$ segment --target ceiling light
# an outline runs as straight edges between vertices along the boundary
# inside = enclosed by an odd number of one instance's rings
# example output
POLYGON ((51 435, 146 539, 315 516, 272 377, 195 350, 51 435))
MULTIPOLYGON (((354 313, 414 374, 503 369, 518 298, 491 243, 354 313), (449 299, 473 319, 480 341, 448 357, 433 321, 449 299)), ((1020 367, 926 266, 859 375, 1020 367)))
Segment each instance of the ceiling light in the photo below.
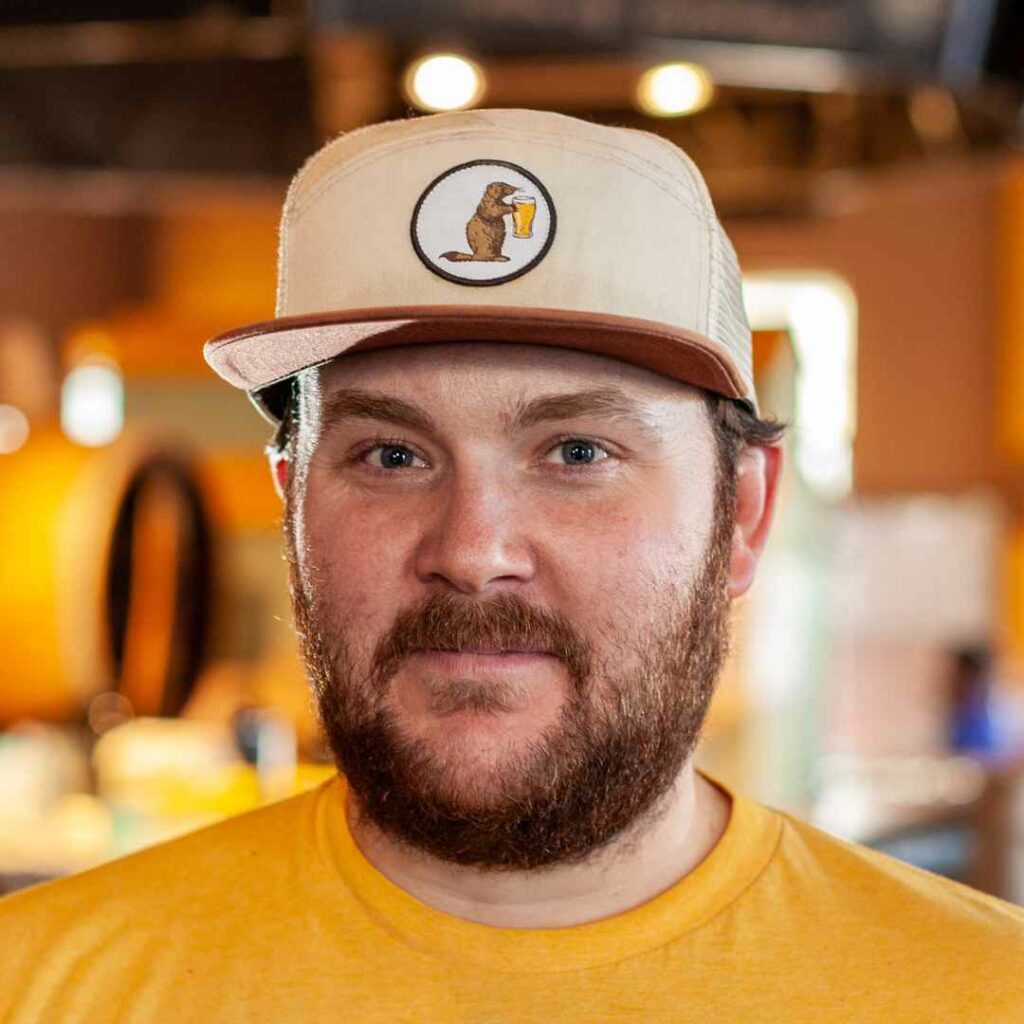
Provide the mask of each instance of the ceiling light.
POLYGON ((62 428, 67 438, 86 446, 102 446, 115 440, 122 430, 124 418, 124 394, 122 377, 115 363, 98 361, 83 364, 71 370, 65 378, 62 386, 60 415, 62 428))
POLYGON ((706 69, 698 65, 684 62, 675 62, 656 66, 648 69, 641 77, 637 86, 636 99, 641 109, 652 116, 665 117, 690 115, 706 107, 712 98, 714 90, 712 79, 706 69))
POLYGON ((432 112, 464 109, 476 105, 482 97, 484 89, 484 75, 479 65, 465 57, 454 54, 431 54, 418 59, 406 71, 404 82, 407 98, 419 109, 432 112))

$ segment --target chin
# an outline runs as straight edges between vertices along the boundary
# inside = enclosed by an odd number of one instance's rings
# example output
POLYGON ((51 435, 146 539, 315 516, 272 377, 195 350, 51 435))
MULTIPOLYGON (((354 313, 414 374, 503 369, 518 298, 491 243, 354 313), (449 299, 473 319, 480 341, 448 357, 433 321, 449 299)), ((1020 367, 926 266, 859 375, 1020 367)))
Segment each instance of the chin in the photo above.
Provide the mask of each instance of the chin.
POLYGON ((527 753, 531 746, 543 737, 551 723, 539 723, 533 720, 514 721, 484 714, 462 713, 448 717, 411 724, 402 732, 446 769, 461 769, 467 766, 469 771, 492 773, 508 767, 509 762, 527 753))
POLYGON ((531 755, 548 736, 551 728, 535 721, 511 721, 490 715, 461 713, 426 725, 405 735, 429 761, 432 771, 431 787, 445 799, 466 807, 482 808, 491 806, 497 798, 504 802, 520 781, 527 786, 536 781, 528 779, 531 755))
POLYGON ((508 804, 510 796, 517 793, 517 771, 509 761, 484 752, 471 750, 455 754, 446 754, 439 757, 436 773, 431 778, 420 781, 426 790, 432 790, 435 796, 450 807, 466 811, 491 812, 508 804))
POLYGON ((447 804, 464 812, 493 812, 508 805, 510 793, 510 777, 498 767, 487 770, 474 769, 469 766, 463 766, 453 774, 446 774, 446 778, 437 780, 436 794, 447 804))

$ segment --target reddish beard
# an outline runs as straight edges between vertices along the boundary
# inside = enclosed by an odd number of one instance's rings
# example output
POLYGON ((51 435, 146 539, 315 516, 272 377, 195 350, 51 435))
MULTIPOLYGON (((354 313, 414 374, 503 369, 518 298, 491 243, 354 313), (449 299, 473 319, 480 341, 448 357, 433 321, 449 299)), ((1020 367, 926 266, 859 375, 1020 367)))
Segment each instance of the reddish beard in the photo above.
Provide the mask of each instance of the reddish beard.
MULTIPOLYGON (((513 592, 480 601, 439 592, 401 613, 375 650, 368 675, 357 676, 345 637, 344 620, 301 574, 295 551, 291 501, 285 523, 293 606, 302 652, 328 743, 354 797, 361 818, 399 842, 446 861, 492 869, 530 869, 552 864, 579 862, 630 829, 638 829, 652 817, 695 748, 729 644, 728 570, 733 528, 733 492, 719 474, 713 530, 700 570, 687 594, 651 595, 661 610, 658 623, 628 644, 634 657, 615 661, 639 666, 625 673, 600 658, 563 615, 532 606, 513 592), (482 790, 458 781, 424 740, 404 735, 387 700, 390 681, 411 651, 423 647, 453 650, 486 644, 543 650, 563 662, 570 684, 557 722, 522 751, 506 758, 482 790)), ((473 686, 447 694, 446 701, 501 705, 505 694, 473 686)))

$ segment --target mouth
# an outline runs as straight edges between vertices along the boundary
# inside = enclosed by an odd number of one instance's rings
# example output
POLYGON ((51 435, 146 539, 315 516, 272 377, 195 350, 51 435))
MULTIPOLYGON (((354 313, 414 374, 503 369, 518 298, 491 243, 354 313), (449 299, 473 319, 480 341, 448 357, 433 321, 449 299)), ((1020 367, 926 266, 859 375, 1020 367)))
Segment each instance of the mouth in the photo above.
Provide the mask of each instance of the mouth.
POLYGON ((544 649, 533 647, 502 647, 495 645, 487 645, 467 645, 459 648, 447 647, 443 648, 423 647, 414 649, 413 653, 441 654, 492 655, 545 655, 550 653, 544 649))
POLYGON ((533 648, 504 648, 488 645, 474 645, 458 649, 446 648, 418 648, 412 652, 411 660, 445 673, 463 674, 469 677, 477 676, 486 677, 496 670, 502 672, 531 672, 553 660, 553 654, 533 648))
POLYGON ((505 646, 484 643, 458 647, 418 647, 411 652, 404 671, 399 673, 397 685, 411 707, 422 707, 424 714, 446 717, 456 712, 524 713, 532 708, 553 706, 562 692, 561 669, 558 657, 533 645, 505 646))

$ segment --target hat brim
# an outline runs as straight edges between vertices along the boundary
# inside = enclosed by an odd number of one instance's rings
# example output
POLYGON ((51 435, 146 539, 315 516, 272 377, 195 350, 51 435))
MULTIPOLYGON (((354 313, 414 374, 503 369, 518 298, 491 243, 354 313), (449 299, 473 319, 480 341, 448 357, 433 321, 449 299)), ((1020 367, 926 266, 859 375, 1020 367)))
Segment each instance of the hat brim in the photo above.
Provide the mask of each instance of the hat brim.
POLYGON ((756 412, 756 400, 724 346, 697 332, 650 320, 582 311, 473 305, 438 305, 355 309, 281 317, 228 331, 208 341, 204 347, 205 360, 225 381, 248 391, 259 409, 274 423, 281 419, 281 384, 300 371, 330 361, 340 355, 402 345, 467 341, 527 343, 602 354, 747 403, 756 412))

